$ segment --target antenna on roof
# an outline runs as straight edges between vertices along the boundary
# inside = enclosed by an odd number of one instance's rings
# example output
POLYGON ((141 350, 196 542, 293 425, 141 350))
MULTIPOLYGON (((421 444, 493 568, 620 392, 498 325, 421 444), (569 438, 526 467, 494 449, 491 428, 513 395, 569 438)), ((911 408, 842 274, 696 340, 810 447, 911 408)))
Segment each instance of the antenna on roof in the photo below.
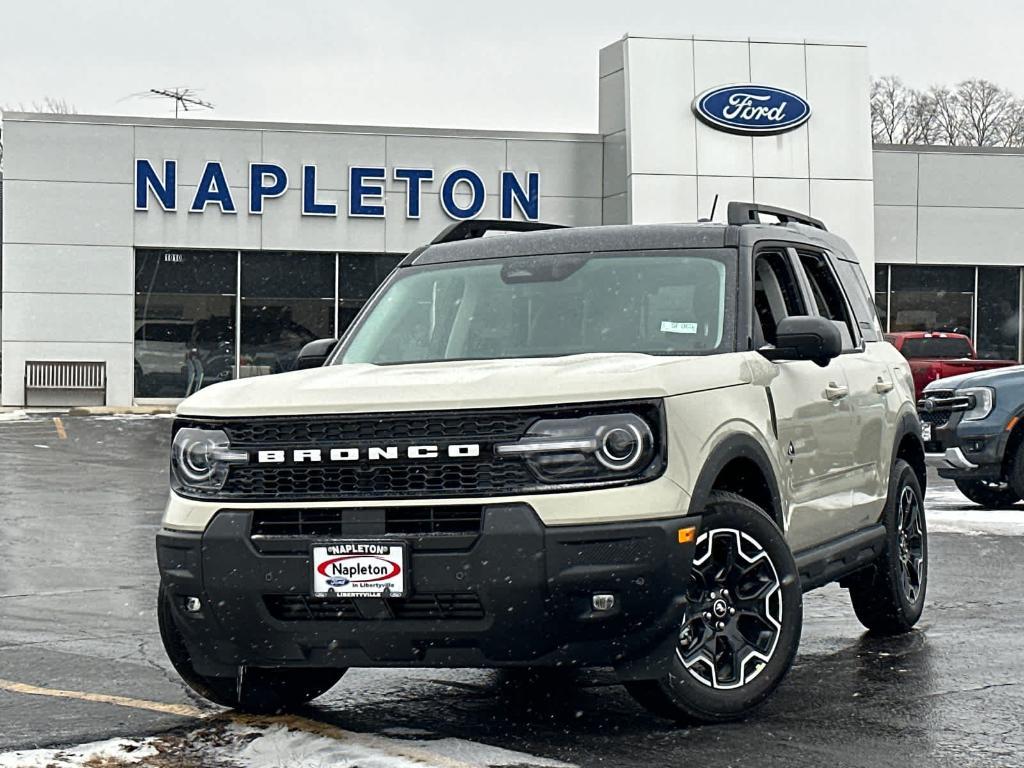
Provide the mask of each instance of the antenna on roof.
POLYGON ((699 218, 697 223, 703 223, 712 222, 715 212, 719 196, 717 193, 714 197, 710 215, 708 218, 699 218))
POLYGON ((197 89, 185 87, 173 87, 175 88, 153 89, 133 94, 125 98, 142 97, 151 97, 168 98, 174 101, 175 118, 179 117, 179 109, 187 112, 195 108, 214 109, 214 105, 197 97, 197 89))

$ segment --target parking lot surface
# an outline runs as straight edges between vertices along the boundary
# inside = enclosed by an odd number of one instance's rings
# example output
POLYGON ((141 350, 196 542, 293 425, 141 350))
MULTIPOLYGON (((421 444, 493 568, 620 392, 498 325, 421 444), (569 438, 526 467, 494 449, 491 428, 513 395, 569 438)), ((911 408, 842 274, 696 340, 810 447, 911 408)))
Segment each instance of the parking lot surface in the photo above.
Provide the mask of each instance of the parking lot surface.
POLYGON ((0 765, 264 765, 457 766, 514 765, 641 766, 1001 766, 1024 765, 1024 668, 1024 507, 991 514, 972 506, 952 486, 933 478, 928 501, 931 525, 931 577, 925 615, 916 632, 893 640, 868 637, 853 615, 845 591, 833 586, 805 596, 805 624, 797 663, 777 693, 751 721, 727 726, 682 729, 644 713, 607 672, 526 675, 474 670, 353 670, 336 688, 294 717, 247 719, 223 712, 192 695, 169 667, 160 644, 155 615, 157 580, 153 541, 165 499, 169 419, 148 417, 72 417, 52 414, 0 415, 0 765))

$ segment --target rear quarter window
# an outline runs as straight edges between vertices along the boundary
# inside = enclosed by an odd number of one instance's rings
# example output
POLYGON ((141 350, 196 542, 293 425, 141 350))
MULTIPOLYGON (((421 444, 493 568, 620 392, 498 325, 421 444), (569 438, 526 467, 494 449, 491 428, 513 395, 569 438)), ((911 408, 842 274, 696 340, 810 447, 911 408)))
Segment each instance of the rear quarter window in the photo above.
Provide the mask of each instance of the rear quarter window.
POLYGON ((878 341, 882 340, 881 326, 876 315, 875 306, 859 263, 834 258, 830 259, 841 281, 862 336, 865 341, 878 341))

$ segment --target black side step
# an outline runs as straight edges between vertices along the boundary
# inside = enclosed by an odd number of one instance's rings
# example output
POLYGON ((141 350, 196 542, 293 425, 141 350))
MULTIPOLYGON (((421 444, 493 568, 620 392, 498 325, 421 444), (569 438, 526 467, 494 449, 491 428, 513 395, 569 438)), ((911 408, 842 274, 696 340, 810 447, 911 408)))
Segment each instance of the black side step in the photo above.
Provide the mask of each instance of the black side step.
POLYGON ((837 580, 872 563, 884 551, 886 530, 883 524, 876 525, 794 554, 803 591, 808 591, 837 580))

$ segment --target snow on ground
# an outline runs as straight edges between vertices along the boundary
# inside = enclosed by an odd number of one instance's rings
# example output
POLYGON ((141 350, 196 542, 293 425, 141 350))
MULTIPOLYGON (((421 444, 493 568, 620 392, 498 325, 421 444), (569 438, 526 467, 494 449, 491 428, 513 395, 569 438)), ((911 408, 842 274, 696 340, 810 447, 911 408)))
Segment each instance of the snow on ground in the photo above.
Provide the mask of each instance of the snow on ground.
POLYGON ((926 513, 928 529, 930 533, 959 533, 969 535, 993 535, 1016 536, 1024 535, 1024 505, 1004 510, 989 510, 973 504, 953 486, 930 487, 926 495, 926 513))
POLYGON ((0 412, 0 422, 6 422, 27 421, 31 419, 31 416, 27 410, 13 410, 11 411, 4 411, 0 412))
POLYGON ((373 734, 358 734, 339 730, 333 736, 277 723, 263 727, 230 724, 204 727, 190 733, 169 734, 141 739, 116 739, 63 749, 45 749, 0 753, 0 768, 120 768, 124 766, 218 766, 246 768, 497 768, 503 766, 522 768, 575 768, 569 764, 455 738, 427 739, 395 739, 373 734))

